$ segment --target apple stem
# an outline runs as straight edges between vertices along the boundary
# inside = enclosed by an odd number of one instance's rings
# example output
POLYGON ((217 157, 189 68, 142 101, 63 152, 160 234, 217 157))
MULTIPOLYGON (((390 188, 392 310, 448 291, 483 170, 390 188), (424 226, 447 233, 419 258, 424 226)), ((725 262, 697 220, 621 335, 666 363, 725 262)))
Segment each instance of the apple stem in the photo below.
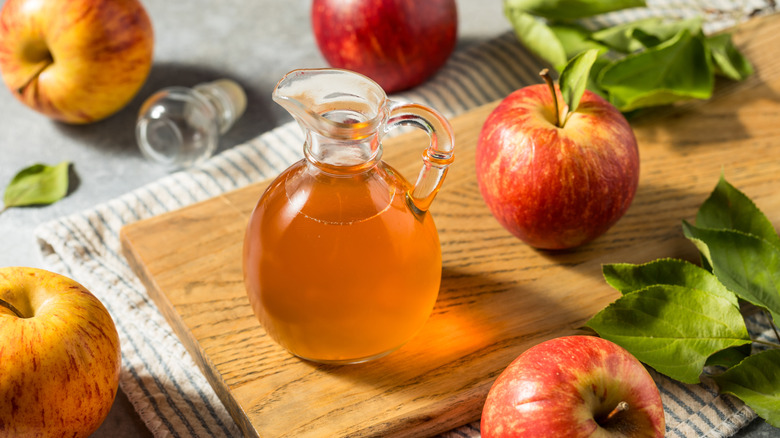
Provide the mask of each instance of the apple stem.
POLYGON ((35 71, 33 75, 21 86, 16 89, 17 93, 21 95, 28 86, 35 80, 39 77, 42 72, 54 62, 53 58, 49 55, 47 58, 40 62, 38 67, 35 71))
POLYGON ((549 69, 545 68, 540 71, 540 75, 544 80, 547 84, 553 99, 555 115, 555 125, 560 128, 562 127, 561 120, 561 115, 558 103, 557 95, 555 89, 554 82, 552 78, 549 73, 549 69))
POLYGON ((629 405, 626 401, 622 401, 618 403, 618 404, 602 421, 601 423, 605 423, 610 421, 613 418, 620 413, 628 410, 629 409, 629 405))
POLYGON ((2 299, 0 299, 0 307, 4 307, 8 309, 13 312, 16 316, 20 318, 24 318, 24 317, 19 310, 15 308, 12 304, 2 299))

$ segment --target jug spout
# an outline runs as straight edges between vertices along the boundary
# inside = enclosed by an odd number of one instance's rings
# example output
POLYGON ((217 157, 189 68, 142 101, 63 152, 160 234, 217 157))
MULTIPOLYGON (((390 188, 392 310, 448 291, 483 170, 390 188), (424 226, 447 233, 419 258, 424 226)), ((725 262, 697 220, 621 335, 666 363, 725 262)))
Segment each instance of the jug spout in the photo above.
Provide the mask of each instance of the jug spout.
POLYGON ((421 129, 429 134, 429 145, 423 156, 423 167, 415 184, 406 196, 412 209, 421 213, 427 211, 440 188, 449 166, 452 162, 454 141, 452 129, 446 118, 431 108, 419 104, 395 102, 388 99, 384 91, 377 83, 365 76, 350 71, 337 69, 302 69, 292 71, 283 77, 277 85, 272 96, 274 100, 286 109, 297 120, 304 132, 306 139, 304 153, 308 159, 318 165, 331 166, 353 166, 370 167, 381 155, 380 139, 386 132, 399 126, 408 125, 421 129))
POLYGON ((272 93, 272 99, 286 109, 301 125, 304 130, 312 130, 324 136, 339 139, 359 139, 375 134, 385 119, 384 109, 387 97, 379 85, 367 77, 350 71, 335 69, 298 69, 290 72, 281 79, 272 93))

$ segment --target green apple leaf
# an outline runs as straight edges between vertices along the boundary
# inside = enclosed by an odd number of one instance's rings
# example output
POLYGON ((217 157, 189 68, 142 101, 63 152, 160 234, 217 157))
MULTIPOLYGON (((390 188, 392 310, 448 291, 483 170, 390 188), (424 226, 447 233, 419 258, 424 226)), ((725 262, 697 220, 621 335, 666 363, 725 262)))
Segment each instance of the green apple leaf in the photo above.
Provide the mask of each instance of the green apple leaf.
POLYGON ((654 47, 677 36, 679 32, 685 29, 689 31, 691 35, 699 34, 702 30, 702 18, 697 18, 682 20, 670 20, 659 17, 652 17, 604 28, 592 33, 591 38, 607 46, 616 51, 627 54, 648 48, 654 47))
POLYGON ((566 52, 563 46, 549 26, 541 20, 525 12, 521 9, 509 7, 511 2, 506 2, 505 14, 511 23, 515 33, 522 44, 539 58, 547 62, 552 66, 557 69, 565 65, 568 59, 566 52))
POLYGON ((683 221, 683 234, 693 242, 713 269, 713 272, 725 286, 739 297, 753 304, 768 309, 776 323, 780 323, 780 248, 759 237, 735 230, 722 230, 699 228, 683 221))
POLYGON ((604 265, 604 278, 623 295, 586 324, 603 337, 621 345, 643 362, 669 377, 688 383, 697 383, 704 366, 718 366, 727 369, 723 374, 712 376, 720 387, 720 391, 740 398, 770 424, 780 427, 780 349, 776 348, 755 354, 750 343, 773 344, 757 339, 751 342, 735 296, 768 310, 776 323, 780 314, 780 248, 777 244, 777 234, 769 221, 750 199, 721 177, 713 192, 698 210, 696 227, 683 220, 683 234, 701 251, 702 261, 711 272, 686 261, 663 259, 640 265, 622 264, 604 265))
POLYGON ((598 80, 602 69, 614 62, 608 58, 607 55, 601 55, 596 60, 590 70, 588 76, 587 89, 596 93, 609 102, 609 96, 608 91, 602 88, 598 80))
POLYGON ((743 80, 755 72, 751 64, 734 45, 730 34, 725 33, 712 36, 707 39, 715 69, 715 73, 733 80, 743 80))
POLYGON ((622 111, 628 111, 644 107, 667 104, 691 98, 706 99, 711 96, 714 84, 713 71, 710 58, 702 34, 692 35, 687 29, 683 29, 673 38, 657 46, 635 53, 627 55, 602 69, 599 78, 599 85, 609 93, 610 102, 622 111))
MULTIPOLYGON (((591 32, 581 26, 574 24, 550 24, 549 28, 558 40, 563 48, 567 59, 570 59, 582 52, 591 49, 598 49, 600 54, 607 52, 609 47, 591 38, 591 32)), ((555 66, 558 69, 562 69, 563 65, 555 66)))
MULTIPOLYGON (((599 55, 590 70, 588 77, 586 88, 598 94, 606 100, 608 100, 607 94, 600 87, 597 80, 601 69, 613 61, 608 57, 609 48, 602 44, 591 39, 589 31, 580 26, 567 24, 554 24, 549 26, 550 29, 561 44, 564 50, 567 59, 570 59, 582 52, 592 49, 598 50, 599 55)), ((553 66, 558 72, 562 71, 566 64, 553 66)))
POLYGON ((721 392, 730 394, 737 397, 750 407, 768 423, 775 427, 780 427, 780 349, 770 349, 750 356, 737 365, 729 369, 722 374, 713 378, 718 385, 721 392))
POLYGON ((649 25, 636 27, 633 31, 633 37, 642 43, 645 47, 650 48, 659 45, 676 37, 681 31, 686 30, 692 35, 696 36, 702 34, 702 28, 703 20, 700 16, 683 20, 668 20, 664 19, 657 23, 652 23, 649 25))
POLYGON ((608 284, 624 294, 636 291, 651 286, 661 284, 683 286, 708 292, 718 296, 728 301, 735 307, 739 307, 738 300, 735 294, 727 289, 715 276, 706 270, 687 261, 667 258, 668 259, 659 259, 642 265, 628 264, 609 264, 602 267, 603 274, 608 284))
POLYGON ((579 105, 582 96, 586 88, 590 71, 598 56, 598 49, 590 49, 577 55, 568 62, 560 74, 559 83, 563 100, 568 105, 568 110, 566 118, 576 111, 579 105))
POLYGON ((634 36, 634 30, 661 25, 663 19, 658 17, 651 17, 609 27, 606 27, 592 33, 591 38, 618 52, 625 53, 632 53, 644 49, 646 46, 634 36))
POLYGON ((518 9, 530 14, 554 20, 573 20, 633 7, 642 7, 646 6, 645 0, 505 0, 505 8, 518 9))
POLYGON ((504 11, 521 43, 531 52, 560 73, 568 61, 581 52, 592 49, 599 49, 599 55, 591 68, 586 87, 602 96, 624 113, 647 107, 665 105, 688 99, 708 99, 712 94, 715 74, 741 80, 753 73, 752 66, 736 47, 727 34, 706 38, 702 32, 702 17, 674 20, 652 17, 590 31, 577 24, 576 20, 628 8, 646 6, 645 0, 504 0, 504 11))
POLYGON ((4 194, 4 209, 21 206, 51 204, 61 199, 67 194, 68 186, 68 174, 70 162, 65 161, 53 166, 42 164, 35 164, 22 170, 15 175, 7 187, 4 194))
POLYGON ((702 34, 703 19, 700 15, 692 18, 680 20, 664 20, 659 24, 654 26, 644 27, 637 29, 656 38, 660 42, 664 42, 674 38, 683 30, 687 30, 692 35, 697 35, 702 34))
POLYGON ((747 344, 728 348, 715 353, 708 358, 704 366, 720 366, 725 368, 729 368, 738 364, 739 363, 751 354, 752 346, 751 344, 747 344))
POLYGON ((602 337, 622 346, 641 361, 668 376, 686 383, 697 383, 708 357, 719 351, 751 342, 742 316, 730 301, 705 291, 674 285, 655 285, 623 295, 586 323, 602 337))
POLYGON ((780 238, 769 220, 750 198, 733 186, 721 175, 715 189, 699 208, 696 219, 696 226, 700 228, 737 230, 763 239, 780 248, 780 238))

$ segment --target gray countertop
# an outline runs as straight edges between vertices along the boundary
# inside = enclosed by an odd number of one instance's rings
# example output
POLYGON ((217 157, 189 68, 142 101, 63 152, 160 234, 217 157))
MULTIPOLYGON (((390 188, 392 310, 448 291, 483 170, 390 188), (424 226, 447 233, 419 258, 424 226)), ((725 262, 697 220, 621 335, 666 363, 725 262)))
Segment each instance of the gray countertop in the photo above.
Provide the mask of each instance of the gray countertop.
MULTIPOLYGON (((144 99, 160 88, 175 85, 189 86, 224 77, 238 81, 248 92, 247 112, 222 139, 219 148, 223 150, 251 139, 290 119, 286 112, 271 101, 270 94, 277 80, 294 68, 326 66, 310 30, 310 0, 196 0, 180 1, 144 0, 144 4, 152 20, 155 31, 154 63, 149 78, 134 100, 116 115, 91 125, 73 126, 53 122, 17 102, 5 87, 0 87, 0 146, 3 152, 0 162, 0 184, 3 188, 18 170, 38 162, 53 164, 65 160, 72 161, 74 175, 69 196, 51 206, 8 209, 0 217, 0 266, 28 266, 45 268, 34 234, 36 227, 58 217, 84 210, 165 176, 167 171, 144 159, 135 143, 134 125, 137 112, 144 99)), ((459 46, 490 38, 510 29, 510 25, 503 15, 501 1, 459 0, 459 46)), ((151 435, 121 392, 109 416, 95 436, 116 437, 138 437, 151 435)), ((737 435, 743 437, 780 437, 780 431, 757 420, 737 435)))

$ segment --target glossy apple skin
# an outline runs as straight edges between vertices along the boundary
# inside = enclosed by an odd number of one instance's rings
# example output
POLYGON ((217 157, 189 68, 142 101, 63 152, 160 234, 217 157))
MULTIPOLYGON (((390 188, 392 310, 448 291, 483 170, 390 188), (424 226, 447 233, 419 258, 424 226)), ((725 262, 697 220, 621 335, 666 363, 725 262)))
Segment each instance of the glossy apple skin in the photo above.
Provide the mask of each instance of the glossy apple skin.
POLYGON ((152 65, 153 49, 153 33, 151 21, 142 5, 136 0, 7 0, 0 12, 0 70, 4 82, 15 97, 26 105, 53 119, 74 124, 90 123, 108 117, 122 108, 134 97, 145 81, 152 65))
POLYGON ((66 277, 39 269, 19 267, 0 268, 0 299, 10 303, 26 317, 20 318, 7 308, 0 305, 0 436, 29 437, 87 437, 99 427, 111 409, 118 387, 121 357, 119 338, 113 320, 101 302, 80 284, 66 277))
MULTIPOLYGON (((548 85, 540 84, 522 88, 509 95, 491 112, 481 130, 476 153, 476 174, 482 196, 493 215, 503 227, 531 246, 542 249, 565 249, 583 245, 603 234, 624 215, 633 200, 639 180, 639 152, 633 131, 623 115, 613 106, 596 94, 586 90, 576 111, 562 129, 555 125, 553 100, 548 85)), ((558 93, 560 107, 565 106, 558 93)))
POLYGON ((332 67, 350 70, 366 75, 375 81, 388 93, 404 90, 420 84, 430 77, 444 64, 451 54, 457 41, 457 10, 455 0, 350 0, 313 0, 311 18, 314 36, 322 54, 332 67))
POLYGON ((662 401, 656 385, 643 365, 623 348, 609 341, 593 336, 566 336, 543 342, 525 351, 502 372, 492 386, 484 406, 481 421, 482 438, 539 437, 566 437, 570 438, 601 437, 664 437, 665 423, 662 401), (605 417, 622 400, 629 404, 628 410, 616 415, 611 422, 600 425, 596 419, 605 417))

